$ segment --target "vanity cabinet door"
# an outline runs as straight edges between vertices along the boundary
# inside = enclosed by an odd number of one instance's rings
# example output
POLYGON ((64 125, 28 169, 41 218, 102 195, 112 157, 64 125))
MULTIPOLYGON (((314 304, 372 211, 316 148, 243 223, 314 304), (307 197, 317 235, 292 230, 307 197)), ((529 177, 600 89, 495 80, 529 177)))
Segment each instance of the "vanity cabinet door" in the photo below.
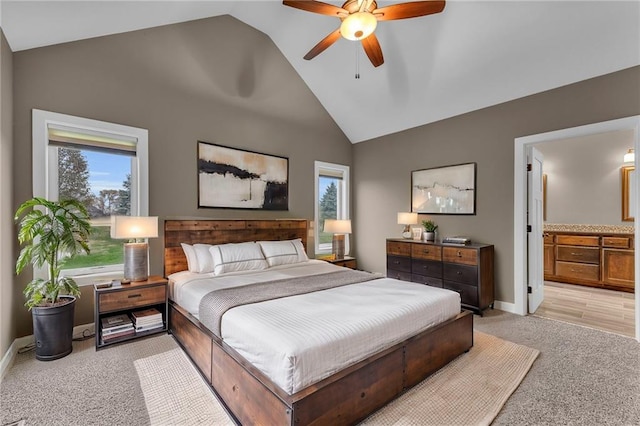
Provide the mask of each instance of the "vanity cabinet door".
POLYGON ((634 276, 635 272, 634 267, 634 251, 632 250, 611 249, 605 248, 603 251, 603 282, 634 289, 634 276))

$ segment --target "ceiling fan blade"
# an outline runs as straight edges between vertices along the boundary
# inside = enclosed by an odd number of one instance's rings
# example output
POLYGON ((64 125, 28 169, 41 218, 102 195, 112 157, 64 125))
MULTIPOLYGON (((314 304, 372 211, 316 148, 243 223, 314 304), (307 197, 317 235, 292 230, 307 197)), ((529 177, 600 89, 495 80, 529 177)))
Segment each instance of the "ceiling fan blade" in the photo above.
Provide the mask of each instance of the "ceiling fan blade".
POLYGON ((420 1, 396 4, 377 9, 372 12, 376 17, 378 21, 394 20, 410 18, 423 16, 442 12, 444 10, 446 1, 442 0, 435 0, 431 1, 420 1))
POLYGON ((384 62, 383 54, 378 40, 374 33, 362 40, 361 40, 364 50, 374 67, 377 67, 383 64, 384 62))
POLYGON ((284 0, 283 3, 284 5, 299 9, 306 11, 325 15, 341 17, 345 17, 349 15, 348 11, 340 7, 325 3, 313 0, 284 0))
POLYGON ((312 59, 321 53, 337 41, 341 37, 340 32, 340 28, 331 33, 323 39, 308 52, 304 57, 307 61, 312 59))

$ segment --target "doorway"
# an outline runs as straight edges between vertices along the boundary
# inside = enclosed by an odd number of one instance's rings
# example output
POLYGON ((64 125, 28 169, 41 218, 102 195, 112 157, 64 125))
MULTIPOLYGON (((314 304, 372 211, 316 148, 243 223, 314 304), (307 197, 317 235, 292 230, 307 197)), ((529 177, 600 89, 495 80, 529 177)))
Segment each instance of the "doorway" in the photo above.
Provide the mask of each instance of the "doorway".
MULTIPOLYGON (((515 139, 514 160, 514 288, 515 300, 514 312, 526 316, 528 299, 527 294, 527 236, 526 232, 527 218, 526 214, 527 198, 527 189, 526 152, 528 147, 539 143, 621 130, 631 130, 633 134, 633 145, 637 153, 640 147, 639 135, 640 131, 640 116, 626 118, 523 137, 515 139)), ((636 226, 635 231, 635 307, 640 306, 640 269, 636 266, 640 264, 640 242, 637 237, 639 232, 636 226)), ((634 211, 638 211, 639 202, 638 191, 639 181, 638 174, 634 174, 632 201, 634 205, 634 211)), ((635 309, 635 338, 640 341, 640 309, 635 309)))

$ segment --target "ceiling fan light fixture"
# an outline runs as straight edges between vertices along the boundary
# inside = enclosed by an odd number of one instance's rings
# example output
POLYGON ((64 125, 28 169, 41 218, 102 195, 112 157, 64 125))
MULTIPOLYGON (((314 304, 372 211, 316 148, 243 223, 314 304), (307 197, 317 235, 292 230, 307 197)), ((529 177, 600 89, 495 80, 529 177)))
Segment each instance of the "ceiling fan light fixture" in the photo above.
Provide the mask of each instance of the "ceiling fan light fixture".
POLYGON ((376 28, 377 24, 377 20, 375 16, 369 12, 357 12, 349 15, 342 22, 340 28, 340 34, 345 38, 349 40, 361 40, 372 34, 376 28))

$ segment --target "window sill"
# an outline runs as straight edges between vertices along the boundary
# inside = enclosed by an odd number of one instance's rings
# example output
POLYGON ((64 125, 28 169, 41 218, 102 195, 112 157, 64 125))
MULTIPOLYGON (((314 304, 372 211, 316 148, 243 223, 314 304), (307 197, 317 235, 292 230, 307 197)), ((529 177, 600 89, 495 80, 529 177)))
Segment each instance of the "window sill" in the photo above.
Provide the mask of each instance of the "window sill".
POLYGON ((99 281, 109 281, 117 279, 122 279, 123 275, 123 271, 111 271, 109 272, 103 272, 99 273, 82 275, 78 276, 72 276, 72 277, 78 285, 79 287, 90 286, 94 284, 99 281))

